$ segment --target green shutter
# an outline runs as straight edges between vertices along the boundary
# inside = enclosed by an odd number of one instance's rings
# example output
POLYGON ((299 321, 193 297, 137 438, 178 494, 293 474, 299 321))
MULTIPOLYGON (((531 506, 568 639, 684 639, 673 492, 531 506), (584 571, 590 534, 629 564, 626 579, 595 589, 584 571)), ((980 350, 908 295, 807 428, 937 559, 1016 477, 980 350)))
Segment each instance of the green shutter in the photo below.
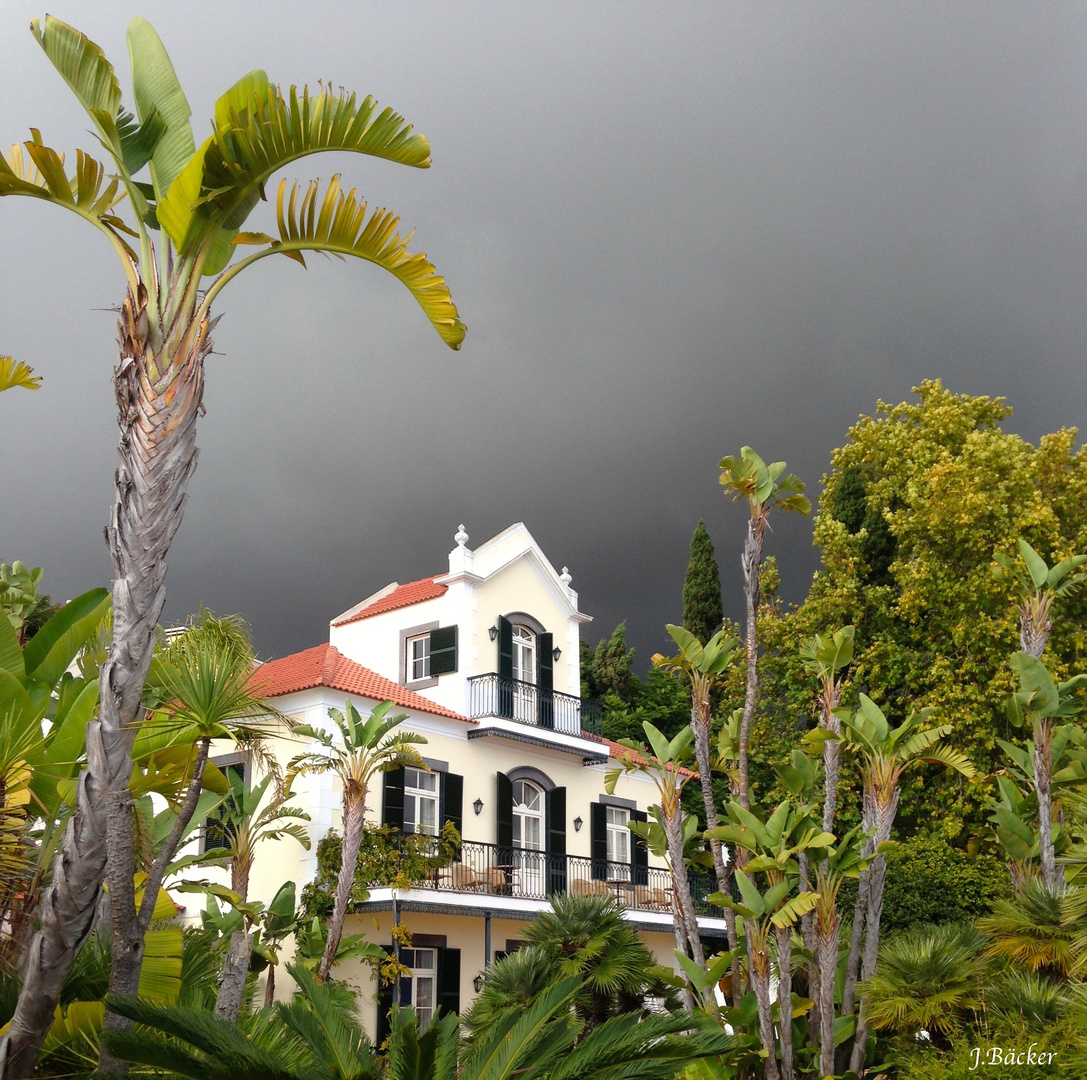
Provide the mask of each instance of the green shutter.
POLYGON ((462 834, 463 777, 459 775, 450 773, 442 773, 440 779, 440 825, 451 822, 456 828, 462 834))
POLYGON ((549 633, 539 633, 536 640, 537 648, 537 726, 550 729, 554 729, 553 666, 553 635, 549 633))
POLYGON ((590 807, 592 878, 595 880, 605 880, 607 876, 607 816, 605 804, 593 803, 590 807))
POLYGON ((432 677, 457 671, 457 625, 438 628, 430 631, 430 673, 432 677))
POLYGON ((499 853, 501 862, 511 861, 504 857, 504 853, 512 850, 513 822, 513 801, 512 782, 507 775, 500 772, 497 775, 497 832, 496 839, 498 847, 504 850, 499 853))
POLYGON ((512 718, 513 714, 513 702, 512 625, 509 620, 500 615, 498 619, 498 716, 512 718))
POLYGON ((547 888, 548 894, 567 892, 567 880, 566 857, 567 852, 566 833, 566 787, 556 787, 546 794, 546 817, 548 877, 547 888))
POLYGON ((404 801, 405 769, 401 767, 384 773, 383 816, 383 824, 404 831, 404 801))
MULTIPOLYGON (((645 840, 633 833, 631 837, 632 844, 634 879, 635 884, 648 885, 648 861, 649 851, 645 840)), ((631 821, 644 823, 648 822, 648 813, 633 809, 630 813, 631 821)))

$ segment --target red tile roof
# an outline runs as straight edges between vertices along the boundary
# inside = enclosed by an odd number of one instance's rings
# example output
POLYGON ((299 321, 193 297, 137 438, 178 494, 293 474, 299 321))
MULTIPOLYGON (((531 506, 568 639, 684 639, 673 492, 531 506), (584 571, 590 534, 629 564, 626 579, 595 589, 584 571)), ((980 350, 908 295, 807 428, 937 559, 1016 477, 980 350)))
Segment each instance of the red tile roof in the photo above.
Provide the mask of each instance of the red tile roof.
POLYGON ((333 646, 327 643, 262 664, 253 674, 254 689, 263 697, 269 698, 320 686, 381 701, 389 699, 401 707, 473 723, 465 717, 437 704, 345 657, 333 646))
POLYGON ((378 614, 441 596, 447 591, 448 586, 437 583, 434 576, 399 585, 389 593, 379 598, 361 610, 341 619, 333 620, 333 626, 345 625, 378 614))

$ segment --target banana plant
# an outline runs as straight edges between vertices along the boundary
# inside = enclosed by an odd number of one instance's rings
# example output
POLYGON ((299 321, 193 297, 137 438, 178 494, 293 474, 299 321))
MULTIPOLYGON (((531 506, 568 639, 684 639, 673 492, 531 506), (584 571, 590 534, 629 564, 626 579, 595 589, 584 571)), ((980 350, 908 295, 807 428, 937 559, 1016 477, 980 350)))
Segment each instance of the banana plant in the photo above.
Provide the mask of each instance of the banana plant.
MULTIPOLYGON (((868 837, 863 854, 872 863, 860 874, 843 999, 843 1016, 853 1011, 858 970, 866 980, 875 972, 886 869, 884 846, 889 843, 899 800, 899 783, 904 771, 922 763, 940 764, 970 779, 976 774, 973 764, 962 752, 938 744, 953 730, 949 723, 922 729, 921 725, 930 722, 934 709, 925 708, 911 712, 900 726, 893 729, 883 712, 866 694, 861 693, 857 710, 840 709, 841 735, 819 728, 807 733, 804 741, 811 744, 839 737, 848 751, 856 758, 863 785, 862 826, 868 837)), ((862 1004, 858 1018, 850 1067, 857 1073, 863 1068, 867 1044, 867 1024, 862 1004)))
POLYGON ((247 268, 270 256, 285 256, 305 267, 305 252, 363 259, 391 273, 409 289, 446 345, 458 349, 466 333, 444 281, 425 256, 410 253, 394 213, 369 206, 335 176, 325 185, 281 182, 275 192, 275 233, 246 230, 251 213, 267 198, 274 175, 298 158, 325 151, 361 154, 420 169, 430 166, 430 145, 395 112, 346 91, 281 89, 260 69, 239 78, 216 102, 210 133, 198 146, 190 121, 190 107, 162 42, 146 19, 134 19, 127 28, 135 113, 123 107, 120 83, 103 50, 78 30, 49 16, 30 25, 35 39, 88 115, 108 164, 79 149, 73 166, 35 130, 0 160, 0 196, 32 198, 72 212, 101 234, 120 261, 126 293, 119 307, 119 358, 114 375, 120 439, 114 503, 106 538, 114 567, 114 637, 101 674, 101 712, 88 735, 88 755, 73 826, 68 830, 27 968, 12 1028, 0 1052, 0 1078, 30 1075, 71 961, 92 926, 107 863, 129 872, 135 863, 132 835, 121 833, 106 843, 106 808, 127 801, 132 741, 142 721, 142 692, 165 599, 166 558, 180 523, 196 458, 196 425, 203 401, 205 360, 212 350, 213 308, 225 287, 247 268))
POLYGON ((1075 555, 1062 559, 1051 567, 1023 538, 1017 540, 1020 561, 1000 552, 994 556, 997 565, 992 569, 995 580, 1011 585, 1016 595, 1016 606, 1020 621, 1020 643, 1022 651, 1036 658, 1041 657, 1053 626, 1053 609, 1057 598, 1066 596, 1077 590, 1087 578, 1087 572, 1081 569, 1087 561, 1087 555, 1075 555))
POLYGON ((735 875, 743 903, 721 894, 713 898, 715 902, 734 907, 744 920, 749 972, 759 1005, 760 1033, 767 1053, 766 1080, 793 1080, 795 1075, 791 1018, 811 1008, 811 1000, 794 1003, 791 979, 792 927, 816 906, 817 894, 801 885, 799 855, 829 847, 834 841, 833 835, 822 830, 814 814, 816 806, 787 799, 781 802, 764 821, 735 799, 726 807, 729 823, 716 829, 719 839, 746 849, 752 856, 735 875), (771 963, 770 936, 776 942, 780 1047, 775 1043, 772 1005, 770 995, 771 963), (764 873, 770 888, 760 893, 751 876, 764 873))
POLYGON ((758 692, 758 657, 757 618, 760 601, 760 577, 766 528, 770 512, 775 506, 786 512, 811 513, 811 503, 804 494, 805 484, 793 474, 785 474, 786 462, 775 462, 767 465, 757 453, 745 445, 738 456, 727 456, 719 462, 721 484, 734 500, 745 499, 748 505, 749 517, 742 563, 744 577, 746 614, 745 618, 746 686, 739 742, 739 799, 745 807, 749 806, 748 747, 758 692))
MULTIPOLYGON (((712 831, 717 825, 710 740, 712 693, 739 659, 739 639, 718 630, 704 646, 693 633, 682 627, 667 623, 666 629, 679 648, 679 654, 670 658, 657 653, 651 658, 654 666, 685 678, 690 688, 691 700, 691 728, 694 734, 694 747, 703 799, 704 818, 708 832, 718 892, 730 892, 728 867, 720 841, 712 837, 712 831)), ((726 930, 729 949, 737 958, 732 972, 734 993, 740 994, 738 943, 735 917, 731 909, 726 909, 726 930)))
POLYGON ((86 728, 98 705, 98 682, 67 671, 110 606, 106 589, 94 589, 75 598, 50 617, 23 647, 19 636, 27 615, 38 608, 36 586, 41 574, 17 562, 6 567, 4 597, 0 597, 0 774, 4 785, 0 805, 0 847, 3 851, 5 867, 0 885, 0 915, 7 926, 3 963, 14 960, 9 950, 27 947, 22 928, 32 925, 68 812, 62 795, 66 783, 74 782, 84 750, 86 728), (27 846, 26 828, 37 822, 34 846, 27 846))
POLYGON ((1080 674, 1060 683, 1055 682, 1043 662, 1032 654, 1022 651, 1013 655, 1010 664, 1019 676, 1021 689, 1008 698, 1008 719, 1017 726, 1031 724, 1033 748, 1032 760, 1034 785, 1038 804, 1039 860, 1042 879, 1054 890, 1063 886, 1063 872, 1057 867, 1052 818, 1052 791, 1054 767, 1054 736, 1057 722, 1082 712, 1082 705, 1076 696, 1087 684, 1087 674, 1080 674))
MULTIPOLYGON (((835 711, 840 707, 843 679, 840 673, 852 662, 854 647, 854 626, 847 625, 825 637, 817 634, 802 644, 800 656, 805 667, 816 679, 819 687, 818 704, 820 726, 836 734, 840 733, 840 721, 835 711)), ((840 743, 836 740, 828 740, 823 745, 824 781, 823 829, 833 831, 835 818, 840 759, 840 743)))
MULTIPOLYGON (((671 741, 650 722, 644 721, 643 726, 648 744, 628 739, 620 740, 621 751, 615 753, 620 765, 606 770, 605 789, 611 795, 622 773, 640 773, 649 777, 657 788, 660 823, 665 836, 668 862, 673 881, 674 927, 677 950, 693 958, 695 963, 704 966, 703 950, 687 870, 685 846, 692 829, 686 826, 687 817, 682 807, 682 795, 686 785, 698 775, 691 770, 694 734, 690 726, 683 727, 671 741)), ((712 992, 708 990, 702 994, 703 1005, 711 1014, 716 1012, 716 1000, 712 992)), ((688 1006, 693 1008, 694 999, 690 991, 684 991, 688 1006)), ((697 831, 697 821, 692 830, 697 831)))

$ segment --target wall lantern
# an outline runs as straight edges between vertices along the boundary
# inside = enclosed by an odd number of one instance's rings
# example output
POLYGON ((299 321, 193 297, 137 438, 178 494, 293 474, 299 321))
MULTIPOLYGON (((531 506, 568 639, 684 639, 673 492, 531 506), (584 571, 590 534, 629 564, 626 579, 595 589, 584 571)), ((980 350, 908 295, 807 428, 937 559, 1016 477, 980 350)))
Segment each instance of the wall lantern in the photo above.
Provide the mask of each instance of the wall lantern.
POLYGON ((558 661, 561 655, 562 650, 559 647, 555 647, 552 653, 554 661, 558 661))
POLYGON ((574 824, 575 832, 579 832, 582 827, 583 823, 583 819, 579 816, 574 819, 573 825, 574 824))
POLYGON ((497 625, 492 625, 488 630, 489 637, 491 641, 495 641, 499 633, 497 625))
POLYGON ((473 980, 473 986, 477 994, 481 992, 485 981, 484 976, 481 972, 473 980))
POLYGON ((479 816, 483 808, 483 803, 481 799, 477 797, 473 804, 473 806, 476 816, 479 816))

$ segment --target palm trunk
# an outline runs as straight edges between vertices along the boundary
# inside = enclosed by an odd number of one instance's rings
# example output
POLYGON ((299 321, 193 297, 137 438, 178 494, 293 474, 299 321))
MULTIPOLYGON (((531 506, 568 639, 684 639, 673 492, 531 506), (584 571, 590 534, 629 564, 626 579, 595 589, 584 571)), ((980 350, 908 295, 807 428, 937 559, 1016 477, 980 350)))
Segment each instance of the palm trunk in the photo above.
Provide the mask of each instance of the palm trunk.
MULTIPOLYGON (((120 461, 115 477, 115 501, 106 535, 116 574, 113 584, 113 638, 106 662, 102 665, 99 718, 87 724, 87 767, 79 779, 75 809, 40 906, 40 928, 29 948, 18 1004, 0 1054, 0 1080, 17 1080, 31 1075, 74 958, 92 929, 107 865, 107 815, 110 808, 127 802, 132 747, 142 716, 142 693, 165 600, 166 557, 182 518, 187 486, 196 465, 196 421, 203 394, 203 361, 211 349, 209 322, 188 325, 156 351, 148 327, 147 288, 141 283, 135 294, 130 288, 119 321, 120 361, 114 375, 118 412, 120 461)), ((134 852, 108 852, 111 869, 132 879, 134 852)), ((144 271, 153 274, 153 257, 144 271)))
MULTIPOLYGON (((122 879, 120 874, 109 873, 111 898, 112 934, 110 993, 119 996, 134 996, 138 994, 144 951, 144 938, 149 928, 166 868, 175 855, 198 804, 212 739, 204 738, 199 743, 190 781, 173 826, 157 852, 144 884, 143 898, 138 911, 135 904, 135 893, 130 884, 132 878, 122 879), (119 890, 118 900, 113 899, 114 890, 119 890)), ((119 803, 116 818, 110 824, 110 850, 124 849, 133 844, 131 801, 119 803)), ((102 1048, 98 1065, 99 1072, 128 1072, 128 1064, 114 1058, 102 1048)), ((113 1013, 106 1013, 103 1030, 128 1030, 133 1026, 132 1021, 113 1013)))
MULTIPOLYGON (((688 944, 686 938, 685 920, 679 900, 678 889, 673 888, 672 906, 673 910, 673 926, 677 952, 683 955, 688 955, 688 944)), ((690 983, 684 979, 682 993, 684 1008, 691 1012, 695 1011, 697 1004, 690 983)), ((677 974, 683 977, 682 969, 678 969, 677 974)))
POLYGON ((834 988, 837 965, 840 924, 835 911, 825 929, 816 928, 816 954, 819 971, 819 1034, 821 1071, 824 1076, 831 1075, 835 1071, 834 1022, 834 988))
POLYGON ((779 1023, 779 1034, 781 1065, 781 1080, 794 1080, 792 1033, 791 929, 791 927, 775 928, 777 948, 779 1023))
POLYGON ((1035 723, 1033 755, 1034 772, 1039 811, 1039 850, 1042 880, 1054 891, 1064 886, 1064 871, 1056 866, 1055 853, 1052 829, 1052 796, 1051 792, 1053 759, 1052 741, 1053 735, 1053 725, 1044 719, 1035 723))
MULTIPOLYGON (((868 901, 863 962, 861 973, 862 979, 868 979, 875 973, 878 957, 879 931, 886 874, 886 855, 877 853, 870 867, 868 886, 868 901)), ((889 801, 882 799, 877 801, 876 796, 866 791, 864 797, 866 817, 874 813, 876 824, 875 846, 878 851, 879 846, 889 840, 898 805, 899 793, 897 787, 891 792, 889 801)), ((861 1073, 866 1060, 868 1024, 866 1013, 866 1001, 862 1000, 859 1010, 850 1067, 854 1072, 861 1073)))
POLYGON ((232 934, 214 1011, 215 1017, 232 1022, 236 1022, 240 1013, 248 973, 252 942, 252 935, 243 931, 236 931, 232 934))
POLYGON ((745 934, 747 945, 750 980, 756 997, 761 1040, 768 1056, 764 1060, 764 1080, 780 1080, 774 1031, 770 990, 770 969, 765 930, 761 930, 754 921, 747 919, 745 923, 745 934))
MULTIPOLYGON (((814 959, 807 963, 808 998, 813 1002, 809 1026, 815 1044, 817 1047, 820 1029, 820 1009, 819 974, 817 961, 814 959)), ((801 918, 801 934, 805 949, 814 956, 814 920, 812 912, 808 912, 801 918)), ((808 853, 802 850, 798 855, 800 891, 811 891, 808 853)))
MULTIPOLYGON (((699 966, 706 966, 685 862, 683 857, 682 818, 677 814, 662 813, 673 880, 673 892, 681 918, 691 957, 699 966)), ((716 1000, 711 986, 703 996, 704 1005, 711 1014, 716 1013, 716 1000)))
MULTIPOLYGON (((691 721, 707 830, 715 829, 718 825, 713 788, 709 741, 710 717, 710 699, 708 686, 701 694, 692 678, 692 702, 691 721)), ((742 996, 735 913, 733 909, 725 907, 726 932, 729 948, 733 955, 730 971, 734 1006, 738 1007, 742 996)), ((726 896, 730 895, 729 871, 724 859, 723 845, 720 840, 711 839, 710 844, 718 890, 726 896)))
POLYGON ((338 951, 354 881, 364 824, 365 792, 360 797, 353 781, 345 780, 343 803, 344 836, 342 847, 342 862, 338 876, 333 910, 329 925, 326 946, 318 973, 318 981, 326 981, 338 951))
POLYGON ((274 1003, 275 997, 275 977, 276 963, 269 963, 266 984, 264 1006, 266 1008, 271 1008, 274 1003))
MULTIPOLYGON (((839 778, 841 745, 837 740, 824 742, 823 750, 825 785, 823 816, 823 831, 834 832, 834 825, 839 778)), ((841 721, 833 712, 840 702, 841 687, 830 676, 829 685, 824 686, 822 707, 821 726, 837 735, 841 734, 841 721)))
POLYGON ((739 736, 738 768, 739 774, 739 800, 744 809, 749 809, 749 781, 748 746, 758 693, 757 650, 757 615, 760 598, 760 574, 766 518, 765 510, 758 510, 749 519, 748 530, 742 560, 745 588, 746 622, 745 626, 746 680, 744 707, 739 736))

